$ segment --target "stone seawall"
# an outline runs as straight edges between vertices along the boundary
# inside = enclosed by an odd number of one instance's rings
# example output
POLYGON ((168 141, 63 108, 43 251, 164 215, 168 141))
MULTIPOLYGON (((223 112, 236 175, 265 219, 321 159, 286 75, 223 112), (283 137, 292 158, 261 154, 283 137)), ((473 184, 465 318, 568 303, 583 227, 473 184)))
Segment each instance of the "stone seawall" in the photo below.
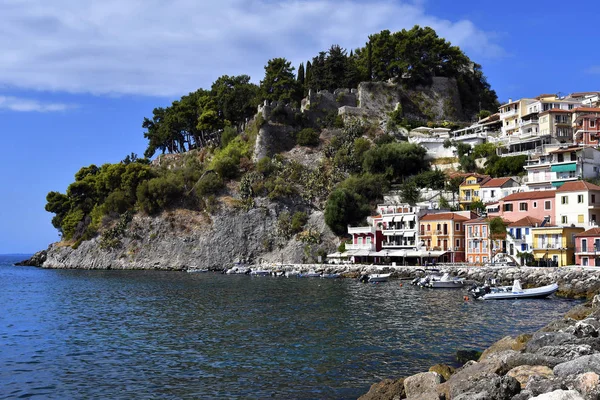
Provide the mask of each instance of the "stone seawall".
MULTIPOLYGON (((453 276, 462 277, 469 283, 482 283, 489 278, 494 278, 502 285, 511 285, 515 279, 519 279, 523 288, 542 286, 555 282, 559 284, 557 295, 570 298, 591 298, 600 291, 600 268, 586 267, 569 267, 549 268, 527 267, 474 267, 440 266, 436 268, 443 272, 447 272, 453 276)), ((328 273, 338 273, 348 277, 354 277, 364 273, 392 273, 393 278, 407 279, 425 275, 423 267, 409 266, 381 266, 354 264, 293 264, 284 266, 286 271, 295 269, 303 271, 314 270, 321 270, 328 273)), ((260 268, 276 270, 282 267, 277 265, 261 265, 260 268)))
POLYGON ((469 361, 458 369, 440 364, 432 366, 428 371, 404 378, 386 379, 371 386, 369 391, 358 400, 426 399, 463 400, 471 399, 502 400, 552 399, 557 400, 600 400, 600 296, 596 295, 592 302, 575 307, 561 319, 552 322, 532 335, 523 334, 515 338, 508 336, 500 340, 483 352, 477 361, 469 361))

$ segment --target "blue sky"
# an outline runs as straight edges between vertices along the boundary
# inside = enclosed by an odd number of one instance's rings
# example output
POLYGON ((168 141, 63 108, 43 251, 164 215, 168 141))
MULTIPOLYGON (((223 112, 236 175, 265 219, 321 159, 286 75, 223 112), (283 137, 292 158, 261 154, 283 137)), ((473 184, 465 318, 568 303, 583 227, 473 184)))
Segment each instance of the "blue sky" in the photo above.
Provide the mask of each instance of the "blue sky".
POLYGON ((558 1, 535 2, 513 1, 496 2, 431 0, 403 1, 375 0, 366 1, 312 0, 283 1, 263 0, 223 0, 202 5, 196 0, 151 1, 133 0, 106 0, 99 2, 72 0, 4 0, 0 6, 0 133, 5 151, 0 160, 0 253, 30 253, 44 248, 59 237, 50 222, 52 215, 44 211, 46 193, 53 190, 64 192, 81 166, 119 161, 132 152, 143 154, 146 146, 141 125, 144 116, 150 116, 154 107, 167 105, 180 96, 201 87, 206 89, 221 75, 249 74, 257 84, 262 77, 267 59, 284 56, 296 66, 336 43, 348 49, 362 46, 370 34, 386 29, 396 31, 416 24, 433 27, 439 34, 460 47, 475 61, 482 64, 484 72, 501 100, 549 93, 600 90, 600 60, 597 56, 598 40, 593 38, 600 1, 579 1, 576 6, 558 1))

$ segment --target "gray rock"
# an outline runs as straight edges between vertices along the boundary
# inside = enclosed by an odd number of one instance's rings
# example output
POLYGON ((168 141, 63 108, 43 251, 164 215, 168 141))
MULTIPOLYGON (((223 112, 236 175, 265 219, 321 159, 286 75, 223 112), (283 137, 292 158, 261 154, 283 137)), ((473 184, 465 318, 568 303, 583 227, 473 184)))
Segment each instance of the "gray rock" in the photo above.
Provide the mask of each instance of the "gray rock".
POLYGON ((425 372, 405 378, 404 383, 404 388, 407 398, 411 398, 428 394, 437 395, 437 387, 442 381, 442 376, 435 372, 425 372))
POLYGON ((579 338, 598 337, 598 330, 599 326, 598 321, 592 318, 589 318, 578 322, 574 325, 564 329, 564 332, 569 333, 579 338))
POLYGON ((558 358, 563 360, 563 362, 572 360, 581 356, 585 355, 589 355, 593 353, 593 351, 590 345, 584 344, 579 345, 577 344, 564 344, 560 346, 546 346, 541 348, 536 351, 536 355, 552 357, 558 358))
POLYGON ((594 372, 600 375, 600 354, 596 354, 588 355, 580 357, 570 361, 559 364, 554 367, 553 371, 556 376, 564 376, 581 374, 587 372, 594 372))
POLYGON ((514 377, 506 376, 489 375, 487 376, 473 377, 453 386, 450 391, 450 398, 453 399, 459 398, 468 399, 478 398, 476 399, 486 399, 509 400, 514 396, 519 393, 521 389, 518 381, 514 377))
POLYGON ((511 400, 528 400, 533 396, 532 392, 531 392, 527 390, 522 390, 520 393, 514 396, 513 396, 511 400))
POLYGON ((543 347, 550 346, 558 346, 567 343, 573 343, 575 340, 574 336, 568 333, 562 332, 545 332, 537 331, 529 341, 526 346, 526 351, 530 353, 534 353, 538 350, 543 347))
POLYGON ((545 393, 535 397, 531 398, 531 400, 585 400, 577 391, 571 390, 566 391, 564 390, 557 390, 549 393, 545 393))
POLYGON ((568 389, 564 381, 560 378, 554 376, 552 377, 532 376, 528 381, 525 387, 526 390, 531 392, 535 396, 546 393, 561 389, 568 389))

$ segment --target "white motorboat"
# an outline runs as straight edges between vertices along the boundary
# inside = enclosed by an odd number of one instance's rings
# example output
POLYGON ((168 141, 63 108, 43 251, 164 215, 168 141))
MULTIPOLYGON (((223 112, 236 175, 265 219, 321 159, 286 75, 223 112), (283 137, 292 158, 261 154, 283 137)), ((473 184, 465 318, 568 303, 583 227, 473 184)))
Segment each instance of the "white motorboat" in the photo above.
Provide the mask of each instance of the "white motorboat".
POLYGON ((185 271, 188 273, 204 273, 209 272, 209 269, 202 268, 196 267, 190 267, 185 271))
POLYGON ((416 285, 424 287, 435 288, 462 288, 464 285, 464 278, 451 277, 447 272, 442 275, 436 274, 430 274, 423 278, 421 278, 417 281, 413 281, 416 285))
POLYGON ((340 278, 341 276, 340 274, 336 273, 332 273, 326 274, 328 273, 323 273, 322 275, 321 273, 321 278, 328 279, 333 279, 340 278))
POLYGON ((558 290, 558 284, 556 283, 540 287, 527 289, 522 288, 519 280, 515 280, 512 286, 506 286, 492 287, 488 285, 481 287, 479 287, 471 291, 476 299, 489 300, 515 299, 538 298, 544 298, 549 296, 558 290))
POLYGON ((371 283, 376 283, 387 282, 389 278, 391 275, 391 273, 387 273, 385 274, 372 274, 368 275, 368 279, 367 281, 371 283))
POLYGON ((299 276, 302 277, 309 277, 307 278, 320 277, 321 275, 321 273, 320 272, 316 272, 313 270, 311 270, 305 273, 300 273, 299 276))
POLYGON ((271 272, 266 270, 251 270, 250 273, 251 276, 267 276, 271 275, 271 272))
POLYGON ((286 271, 285 274, 286 277, 296 277, 300 276, 300 271, 294 270, 290 271, 286 271))
POLYGON ((246 264, 237 262, 235 263, 234 263, 233 267, 229 269, 224 273, 228 274, 248 274, 250 273, 250 269, 246 264))

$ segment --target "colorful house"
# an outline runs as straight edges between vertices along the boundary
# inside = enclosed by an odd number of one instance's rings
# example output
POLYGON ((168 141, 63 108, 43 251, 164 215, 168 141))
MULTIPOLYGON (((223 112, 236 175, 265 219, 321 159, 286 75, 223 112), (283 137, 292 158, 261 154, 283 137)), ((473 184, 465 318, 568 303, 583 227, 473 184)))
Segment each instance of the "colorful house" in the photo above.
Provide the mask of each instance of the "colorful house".
POLYGON ((464 211, 462 212, 454 212, 430 214, 423 215, 420 220, 420 239, 423 243, 426 251, 440 251, 447 252, 440 257, 439 261, 446 262, 465 262, 465 233, 464 222, 476 217, 476 214, 470 211, 464 211))
POLYGON ((567 226, 589 227, 597 224, 600 219, 600 186, 595 185, 588 182, 579 180, 565 183, 555 191, 556 217, 556 224, 567 226))
POLYGON ((466 176, 465 178, 459 187, 459 201, 461 209, 468 210, 472 202, 479 201, 480 197, 481 186, 491 179, 488 175, 483 175, 474 173, 466 176))
POLYGON ((596 146, 600 145, 600 108, 584 107, 573 109, 573 119, 572 124, 574 132, 574 142, 578 144, 596 146))
POLYGON ((539 113, 539 130, 541 135, 549 135, 554 139, 560 143, 572 143, 573 139, 572 114, 572 110, 567 110, 559 108, 553 108, 539 113))
POLYGON ((484 217, 480 217, 464 222, 466 233, 466 238, 467 246, 465 250, 465 258, 468 263, 481 265, 490 262, 497 253, 505 253, 505 244, 506 234, 495 237, 490 234, 489 224, 491 219, 484 217))
POLYGON ((511 222, 507 227, 507 231, 508 235, 506 241, 506 246, 507 254, 511 256, 520 265, 524 265, 527 260, 525 254, 528 253, 532 254, 533 248, 533 235, 532 228, 542 226, 544 221, 539 219, 527 216, 517 221, 511 222))
POLYGON ((543 226, 545 227, 532 228, 533 240, 533 251, 534 259, 542 266, 560 266, 571 265, 575 263, 575 236, 585 230, 579 227, 555 226, 543 226))
POLYGON ((577 265, 588 266, 600 266, 600 228, 596 227, 575 235, 575 262, 577 265))
POLYGON ((510 177, 505 177, 503 178, 493 178, 489 180, 481 185, 480 196, 481 201, 485 204, 495 202, 509 195, 518 191, 520 186, 519 183, 510 177))
POLYGON ((500 216, 504 219, 512 222, 520 220, 527 216, 544 221, 547 223, 554 223, 555 217, 555 197, 556 191, 552 190, 534 191, 514 193, 505 197, 499 201, 497 207, 493 208, 488 208, 488 216, 492 217, 496 216, 500 216))

